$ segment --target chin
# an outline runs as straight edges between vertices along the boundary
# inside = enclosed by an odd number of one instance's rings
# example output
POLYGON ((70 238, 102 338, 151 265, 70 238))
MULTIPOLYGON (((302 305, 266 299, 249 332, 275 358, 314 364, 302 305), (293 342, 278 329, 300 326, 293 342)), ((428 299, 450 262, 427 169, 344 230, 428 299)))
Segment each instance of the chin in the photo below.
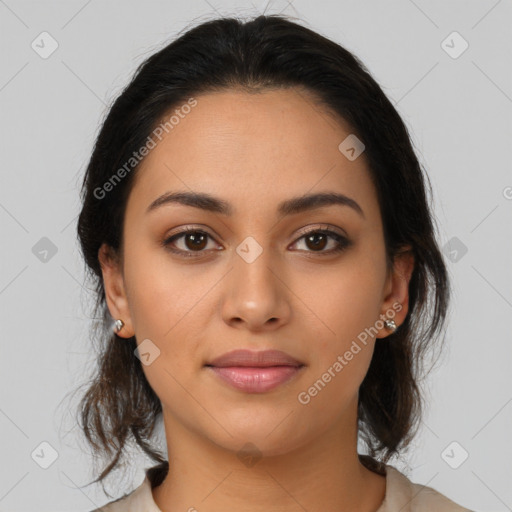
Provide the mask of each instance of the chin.
POLYGON ((237 429, 233 426, 226 426, 227 430, 234 435, 232 437, 227 435, 220 439, 212 439, 215 443, 223 448, 236 454, 242 461, 245 457, 257 459, 263 457, 271 457, 283 455, 303 446, 308 440, 298 437, 296 429, 292 432, 282 429, 275 420, 269 423, 270 427, 258 425, 253 425, 252 428, 237 429))

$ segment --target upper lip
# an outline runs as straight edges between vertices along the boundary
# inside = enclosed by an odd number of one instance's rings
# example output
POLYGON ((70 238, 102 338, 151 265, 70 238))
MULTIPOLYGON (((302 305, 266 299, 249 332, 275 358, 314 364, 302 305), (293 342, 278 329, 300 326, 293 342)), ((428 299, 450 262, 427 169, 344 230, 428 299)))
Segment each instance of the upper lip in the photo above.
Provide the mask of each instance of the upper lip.
POLYGON ((273 350, 255 351, 243 349, 239 349, 224 354, 207 363, 206 366, 225 367, 260 367, 283 366, 303 366, 303 363, 284 352, 279 350, 273 350))

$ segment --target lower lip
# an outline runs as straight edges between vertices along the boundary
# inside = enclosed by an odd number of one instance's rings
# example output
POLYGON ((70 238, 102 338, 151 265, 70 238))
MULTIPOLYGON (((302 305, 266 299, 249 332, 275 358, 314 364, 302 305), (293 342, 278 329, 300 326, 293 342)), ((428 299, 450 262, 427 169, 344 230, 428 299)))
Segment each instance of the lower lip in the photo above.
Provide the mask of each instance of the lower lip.
POLYGON ((250 393, 260 393, 272 390, 290 379, 298 373, 302 367, 290 366, 274 366, 272 367, 209 367, 216 375, 236 389, 250 393))

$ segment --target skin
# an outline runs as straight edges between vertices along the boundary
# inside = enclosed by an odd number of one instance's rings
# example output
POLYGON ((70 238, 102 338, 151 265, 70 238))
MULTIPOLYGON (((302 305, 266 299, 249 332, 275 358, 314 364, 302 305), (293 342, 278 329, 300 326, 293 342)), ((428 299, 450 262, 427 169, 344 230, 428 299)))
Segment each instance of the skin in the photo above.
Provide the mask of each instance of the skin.
MULTIPOLYGON (((388 273, 380 210, 364 154, 350 162, 337 147, 351 132, 349 125, 320 108, 303 90, 288 89, 252 94, 233 90, 196 96, 198 103, 158 144, 143 161, 126 207, 122 258, 117 260, 104 244, 99 252, 108 306, 113 318, 126 323, 119 335, 128 338, 135 335, 138 343, 148 338, 161 352, 150 365, 143 365, 144 374, 161 401, 170 466, 166 480, 151 492, 160 510, 243 511, 377 511, 385 496, 385 478, 366 469, 357 458, 357 392, 370 364, 376 338, 385 338, 391 333, 384 326, 306 406, 296 398, 318 380, 365 328, 369 328, 396 303, 403 305, 393 318, 399 327, 408 312, 408 287, 414 263, 410 252, 401 253, 388 273), (205 362, 236 348, 284 350, 306 366, 288 382, 266 393, 246 393, 231 388, 204 367, 205 362), (342 193, 354 199, 364 211, 364 218, 347 206, 332 205, 280 218, 276 212, 277 203, 293 197, 320 191, 342 193), (236 212, 230 217, 175 203, 145 213, 151 202, 167 191, 192 191, 207 192, 230 203, 236 212), (180 257, 159 244, 181 227, 190 226, 210 234, 195 258, 180 257), (299 233, 300 228, 321 229, 326 225, 354 242, 342 252, 326 255, 337 243, 331 238, 317 249, 299 233), (250 235, 264 251, 250 264, 238 255, 235 249, 250 235), (236 455, 248 441, 256 446, 261 458, 252 466, 243 463, 236 455)), ((193 253, 194 245, 187 236, 174 241, 174 247, 193 253)))

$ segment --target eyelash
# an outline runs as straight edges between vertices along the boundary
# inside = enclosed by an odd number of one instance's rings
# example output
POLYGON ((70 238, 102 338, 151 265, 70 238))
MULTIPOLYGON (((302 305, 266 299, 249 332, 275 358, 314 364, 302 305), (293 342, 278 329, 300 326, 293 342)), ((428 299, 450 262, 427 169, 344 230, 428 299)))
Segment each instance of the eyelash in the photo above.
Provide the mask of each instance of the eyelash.
MULTIPOLYGON (((337 244, 337 247, 328 251, 315 251, 309 250, 305 252, 321 255, 319 256, 337 254, 345 250, 352 245, 352 242, 343 236, 333 231, 326 229, 313 229, 302 234, 294 243, 294 244, 312 234, 323 234, 335 240, 337 244)), ((172 243, 189 234, 194 233, 203 234, 212 239, 213 239, 210 234, 202 230, 195 228, 197 229, 186 229, 163 240, 161 244, 165 249, 171 252, 187 258, 192 257, 192 258, 199 257, 206 250, 195 251, 176 249, 171 246, 172 243)))

